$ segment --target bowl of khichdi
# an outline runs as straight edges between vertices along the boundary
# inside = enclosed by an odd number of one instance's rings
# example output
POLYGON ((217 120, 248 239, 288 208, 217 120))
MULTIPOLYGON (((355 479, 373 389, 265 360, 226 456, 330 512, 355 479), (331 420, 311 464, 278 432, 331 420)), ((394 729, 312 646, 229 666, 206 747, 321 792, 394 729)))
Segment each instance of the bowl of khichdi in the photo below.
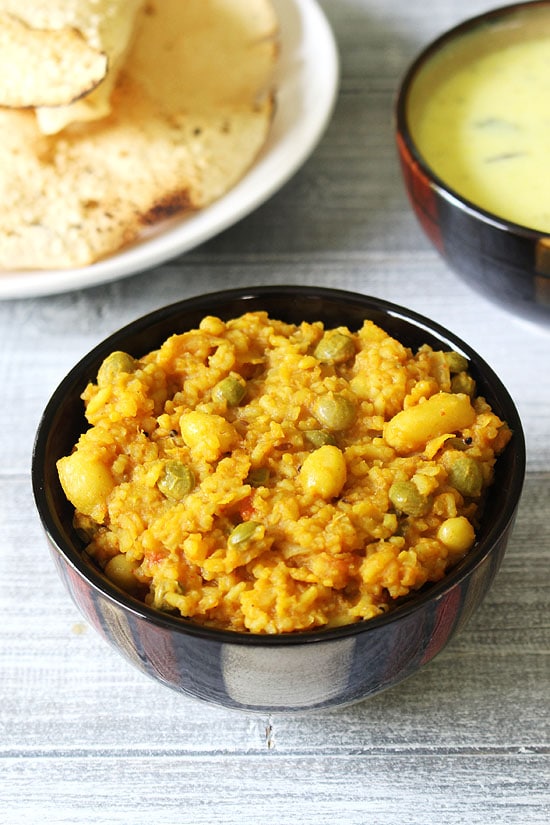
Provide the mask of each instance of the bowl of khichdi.
POLYGON ((524 478, 525 450, 521 423, 514 402, 492 369, 465 343, 425 317, 378 299, 334 289, 277 286, 230 290, 187 299, 153 312, 107 337, 77 364, 56 389, 42 416, 35 442, 32 472, 36 504, 60 578, 87 621, 141 671, 184 693, 222 705, 256 711, 292 711, 349 704, 397 684, 431 660, 464 625, 485 596, 499 568, 513 525, 524 478))

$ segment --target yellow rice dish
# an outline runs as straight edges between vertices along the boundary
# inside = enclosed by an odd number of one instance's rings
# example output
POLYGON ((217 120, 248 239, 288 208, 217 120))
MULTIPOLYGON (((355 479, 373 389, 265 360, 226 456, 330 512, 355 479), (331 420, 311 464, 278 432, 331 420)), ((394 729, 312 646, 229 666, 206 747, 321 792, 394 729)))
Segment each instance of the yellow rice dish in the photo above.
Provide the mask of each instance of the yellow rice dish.
POLYGON ((355 333, 344 327, 326 331, 320 322, 291 325, 253 311, 228 322, 205 316, 198 329, 171 336, 159 349, 138 359, 120 351, 109 356, 82 395, 90 428, 82 434, 72 454, 57 462, 61 485, 75 509, 75 525, 87 542, 87 552, 115 584, 153 607, 217 628, 264 634, 282 633, 349 624, 383 614, 428 582, 437 581, 472 548, 486 490, 492 481, 495 459, 511 438, 510 429, 477 394, 465 357, 458 353, 435 351, 426 344, 414 353, 369 320, 355 333))

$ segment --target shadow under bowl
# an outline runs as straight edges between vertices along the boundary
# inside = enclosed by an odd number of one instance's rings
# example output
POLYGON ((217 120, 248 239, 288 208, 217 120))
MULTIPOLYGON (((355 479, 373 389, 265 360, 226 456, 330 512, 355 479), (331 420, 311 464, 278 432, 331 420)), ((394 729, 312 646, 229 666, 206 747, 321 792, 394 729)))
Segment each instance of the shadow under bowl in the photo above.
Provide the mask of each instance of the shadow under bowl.
POLYGON ((262 712, 295 711, 349 704, 396 685, 432 659, 467 621, 484 598, 500 566, 514 522, 525 471, 525 447, 521 423, 514 403, 493 370, 465 343, 435 323, 411 311, 374 298, 333 289, 276 286, 234 290, 203 295, 167 306, 129 324, 99 344, 71 370, 52 396, 42 416, 36 436, 32 464, 33 494, 57 570, 71 597, 87 621, 140 671, 185 694, 224 706, 262 712), (99 365, 110 352, 121 349, 137 357, 159 347, 168 336, 196 327, 205 315, 216 315, 225 320, 256 310, 266 310, 270 316, 290 323, 322 321, 329 327, 344 325, 356 330, 369 318, 414 351, 425 342, 436 348, 459 350, 469 359, 478 390, 513 430, 513 439, 497 461, 495 483, 490 490, 482 525, 474 548, 441 582, 430 586, 390 614, 348 627, 286 635, 260 635, 214 630, 152 609, 121 591, 86 559, 83 543, 72 526, 73 510, 60 488, 55 461, 69 452, 87 425, 80 395, 88 382, 95 379, 99 365))
MULTIPOLYGON (((465 21, 434 40, 414 60, 400 83, 395 105, 395 128, 398 153, 406 190, 416 216, 428 238, 454 271, 473 289, 518 317, 550 328, 550 234, 502 217, 484 208, 464 194, 470 185, 462 182, 461 194, 456 183, 452 186, 435 171, 427 157, 433 150, 425 149, 424 155, 417 138, 420 114, 437 87, 482 55, 539 36, 542 29, 550 43, 550 1, 543 0, 498 8, 465 21)), ((461 146, 471 145, 471 136, 462 144, 462 135, 451 132, 443 135, 447 142, 444 153, 464 166, 465 175, 478 180, 480 166, 475 167, 456 154, 461 146)), ((511 112, 509 120, 514 118, 512 91, 505 102, 511 112)), ((433 167, 442 162, 431 154, 433 167)), ((489 111, 485 123, 491 122, 492 115, 489 111)), ((467 126, 461 124, 464 131, 472 125, 471 120, 467 126)), ((513 162, 513 151, 508 159, 513 162)))

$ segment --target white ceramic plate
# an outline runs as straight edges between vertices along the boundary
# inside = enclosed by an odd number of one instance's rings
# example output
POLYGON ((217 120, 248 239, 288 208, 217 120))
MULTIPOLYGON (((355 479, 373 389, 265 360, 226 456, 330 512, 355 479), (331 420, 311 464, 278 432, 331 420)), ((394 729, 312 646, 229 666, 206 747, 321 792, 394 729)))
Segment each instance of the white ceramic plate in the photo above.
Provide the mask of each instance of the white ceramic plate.
POLYGON ((310 155, 327 126, 337 93, 339 74, 338 54, 332 31, 323 12, 314 0, 272 0, 279 19, 281 31, 281 52, 276 81, 277 91, 277 108, 269 138, 259 158, 244 178, 228 193, 214 204, 191 216, 171 219, 162 223, 133 245, 106 259, 84 268, 62 270, 0 271, 0 299, 28 297, 51 294, 98 285, 145 270, 189 250, 212 237, 250 213, 273 194, 291 177, 310 155))

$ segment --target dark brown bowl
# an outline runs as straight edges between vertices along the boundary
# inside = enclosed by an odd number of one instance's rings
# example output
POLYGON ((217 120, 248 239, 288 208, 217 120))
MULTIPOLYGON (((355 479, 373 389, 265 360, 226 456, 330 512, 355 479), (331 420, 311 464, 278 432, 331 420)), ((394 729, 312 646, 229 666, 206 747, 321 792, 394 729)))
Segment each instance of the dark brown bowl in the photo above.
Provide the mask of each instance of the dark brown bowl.
POLYGON ((484 210, 455 191, 432 170, 411 135, 410 100, 419 77, 433 58, 444 59, 447 48, 456 49, 461 40, 482 29, 487 45, 496 32, 519 31, 523 21, 533 13, 547 11, 550 19, 550 1, 537 2, 520 3, 496 9, 468 20, 448 31, 427 46, 412 63, 400 85, 396 102, 396 134, 398 151, 407 193, 417 217, 427 236, 455 272, 476 291, 517 315, 545 326, 550 326, 550 236, 543 233, 498 217, 484 210))
POLYGON ((186 694, 226 706, 255 711, 293 711, 349 704, 395 685, 429 662, 465 623, 482 601, 498 570, 510 536, 522 488, 525 466, 525 448, 521 423, 513 400, 491 368, 465 343, 435 323, 404 308, 373 298, 333 289, 276 286, 234 290, 192 298, 161 309, 131 323, 99 344, 73 368, 55 391, 44 412, 37 432, 32 463, 32 478, 36 504, 59 575, 80 611, 101 635, 141 671, 186 694), (423 343, 462 352, 471 362, 471 370, 479 389, 499 416, 508 421, 514 436, 497 463, 495 483, 491 488, 481 529, 475 547, 446 577, 385 616, 338 629, 273 636, 217 631, 153 610, 122 592, 84 558, 82 542, 72 527, 73 512, 59 485, 55 461, 69 452, 86 425, 80 394, 107 354, 120 348, 138 357, 158 347, 169 335, 195 327, 206 314, 214 314, 226 320, 253 310, 265 310, 273 317, 293 323, 320 320, 331 326, 344 324, 356 329, 369 318, 414 350, 423 343))

